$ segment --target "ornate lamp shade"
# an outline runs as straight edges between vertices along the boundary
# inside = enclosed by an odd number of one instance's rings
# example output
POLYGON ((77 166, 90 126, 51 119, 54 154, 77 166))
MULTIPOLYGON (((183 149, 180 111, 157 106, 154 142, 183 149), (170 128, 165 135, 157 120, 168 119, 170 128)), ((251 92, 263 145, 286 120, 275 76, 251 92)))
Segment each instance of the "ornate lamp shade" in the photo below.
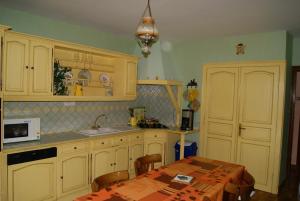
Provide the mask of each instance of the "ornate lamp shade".
POLYGON ((150 50, 151 46, 158 40, 159 36, 159 34, 155 24, 155 22, 152 16, 151 11, 149 0, 148 1, 147 5, 140 22, 139 24, 135 35, 139 45, 141 48, 142 54, 146 57, 151 53, 150 50))

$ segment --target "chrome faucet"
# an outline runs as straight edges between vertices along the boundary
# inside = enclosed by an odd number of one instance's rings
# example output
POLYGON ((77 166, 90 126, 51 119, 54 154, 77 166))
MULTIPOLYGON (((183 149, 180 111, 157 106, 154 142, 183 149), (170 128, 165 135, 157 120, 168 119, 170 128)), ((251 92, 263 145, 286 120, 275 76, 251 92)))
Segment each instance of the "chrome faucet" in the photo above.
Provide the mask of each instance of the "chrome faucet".
POLYGON ((105 117, 103 118, 107 119, 107 115, 105 114, 101 114, 97 116, 95 121, 94 124, 93 128, 96 129, 100 128, 101 126, 98 121, 102 118, 100 117, 105 117))

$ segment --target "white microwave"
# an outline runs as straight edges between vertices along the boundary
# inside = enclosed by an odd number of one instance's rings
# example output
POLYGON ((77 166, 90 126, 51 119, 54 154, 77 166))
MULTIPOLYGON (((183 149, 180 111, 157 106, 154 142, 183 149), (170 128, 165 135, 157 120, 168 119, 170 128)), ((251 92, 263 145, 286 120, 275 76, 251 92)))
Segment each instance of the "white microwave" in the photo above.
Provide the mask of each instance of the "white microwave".
POLYGON ((6 143, 21 142, 26 141, 39 140, 40 138, 40 118, 26 118, 22 119, 4 119, 4 133, 3 138, 4 136, 3 142, 6 143))

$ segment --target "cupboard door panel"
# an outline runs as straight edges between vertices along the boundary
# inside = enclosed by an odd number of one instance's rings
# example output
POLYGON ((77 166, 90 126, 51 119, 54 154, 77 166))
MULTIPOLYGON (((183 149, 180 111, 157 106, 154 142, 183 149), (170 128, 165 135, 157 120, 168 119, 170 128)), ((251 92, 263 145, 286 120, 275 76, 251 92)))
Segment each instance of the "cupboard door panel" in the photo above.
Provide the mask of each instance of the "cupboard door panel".
POLYGON ((164 165, 165 151, 165 141, 160 140, 162 139, 159 139, 155 140, 149 140, 145 141, 145 143, 144 147, 145 151, 144 150, 145 155, 157 154, 161 154, 162 158, 162 163, 157 163, 155 164, 155 168, 157 168, 163 165, 164 165))
POLYGON ((132 144, 131 143, 129 150, 130 148, 129 153, 130 154, 129 161, 129 168, 131 173, 133 174, 135 171, 134 162, 135 162, 137 158, 142 157, 144 154, 144 146, 143 142, 138 143, 132 144))
POLYGON ((115 153, 114 149, 101 149, 103 150, 95 151, 92 156, 93 160, 92 175, 92 180, 99 176, 109 173, 114 171, 114 163, 115 153))
POLYGON ((269 164, 270 152, 270 147, 268 146, 260 145, 253 143, 241 142, 240 145, 240 154, 239 158, 240 160, 239 162, 244 165, 250 173, 254 176, 255 180, 256 186, 265 187, 268 183, 268 172, 270 168, 269 164))
POLYGON ((51 95, 51 91, 52 71, 52 46, 50 43, 44 42, 40 42, 31 41, 30 50, 30 83, 30 95, 51 95))
POLYGON ((56 164, 55 159, 46 159, 36 162, 30 162, 16 165, 8 166, 8 185, 9 201, 48 201, 56 199, 56 164))
POLYGON ((88 184, 88 154, 84 153, 85 154, 79 154, 72 156, 67 157, 62 160, 61 163, 61 170, 62 172, 61 183, 60 194, 64 194, 81 189, 82 188, 86 188, 88 184))
POLYGON ((240 127, 240 133, 238 139, 237 162, 246 166, 250 173, 254 175, 256 182, 256 187, 265 191, 271 192, 274 167, 275 144, 278 106, 279 71, 279 66, 262 67, 251 66, 253 67, 242 67, 241 70, 240 103, 239 113, 240 127))
POLYGON ((128 170, 128 163, 129 159, 128 146, 120 146, 115 149, 115 167, 114 171, 127 170, 128 170))
POLYGON ((205 79, 206 79, 205 103, 207 103, 207 107, 205 107, 205 113, 204 128, 205 136, 202 151, 204 156, 211 157, 215 159, 233 162, 235 159, 235 146, 233 146, 236 141, 237 117, 237 109, 236 107, 238 95, 238 88, 239 74, 238 68, 234 66, 222 67, 215 66, 217 67, 207 69, 205 79))
POLYGON ((21 37, 11 34, 5 34, 4 67, 4 82, 3 82, 5 94, 10 95, 23 95, 27 94, 28 71, 29 61, 29 41, 21 37))
POLYGON ((126 95, 132 96, 136 96, 136 92, 137 78, 137 64, 134 62, 127 62, 127 72, 126 87, 125 91, 126 95))
POLYGON ((231 140, 221 139, 210 137, 207 140, 207 152, 206 157, 212 159, 220 160, 225 161, 230 161, 231 159, 232 151, 232 147, 231 140))

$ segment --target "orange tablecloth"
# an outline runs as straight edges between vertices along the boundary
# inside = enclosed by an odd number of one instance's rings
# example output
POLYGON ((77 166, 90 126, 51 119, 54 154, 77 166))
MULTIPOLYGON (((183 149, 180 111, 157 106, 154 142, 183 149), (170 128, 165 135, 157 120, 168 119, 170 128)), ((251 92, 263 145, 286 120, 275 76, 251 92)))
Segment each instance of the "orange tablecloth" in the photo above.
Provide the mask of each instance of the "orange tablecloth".
POLYGON ((206 159, 199 157, 191 157, 193 158, 184 159, 145 174, 128 181, 118 184, 106 189, 103 189, 96 193, 93 193, 77 198, 76 201, 123 201, 127 200, 132 201, 175 201, 186 200, 209 201, 222 201, 223 191, 224 185, 228 182, 234 180, 238 180, 241 176, 244 170, 244 167, 239 165, 220 161, 206 159), (171 181, 178 174, 193 176, 194 180, 189 185, 171 181))

